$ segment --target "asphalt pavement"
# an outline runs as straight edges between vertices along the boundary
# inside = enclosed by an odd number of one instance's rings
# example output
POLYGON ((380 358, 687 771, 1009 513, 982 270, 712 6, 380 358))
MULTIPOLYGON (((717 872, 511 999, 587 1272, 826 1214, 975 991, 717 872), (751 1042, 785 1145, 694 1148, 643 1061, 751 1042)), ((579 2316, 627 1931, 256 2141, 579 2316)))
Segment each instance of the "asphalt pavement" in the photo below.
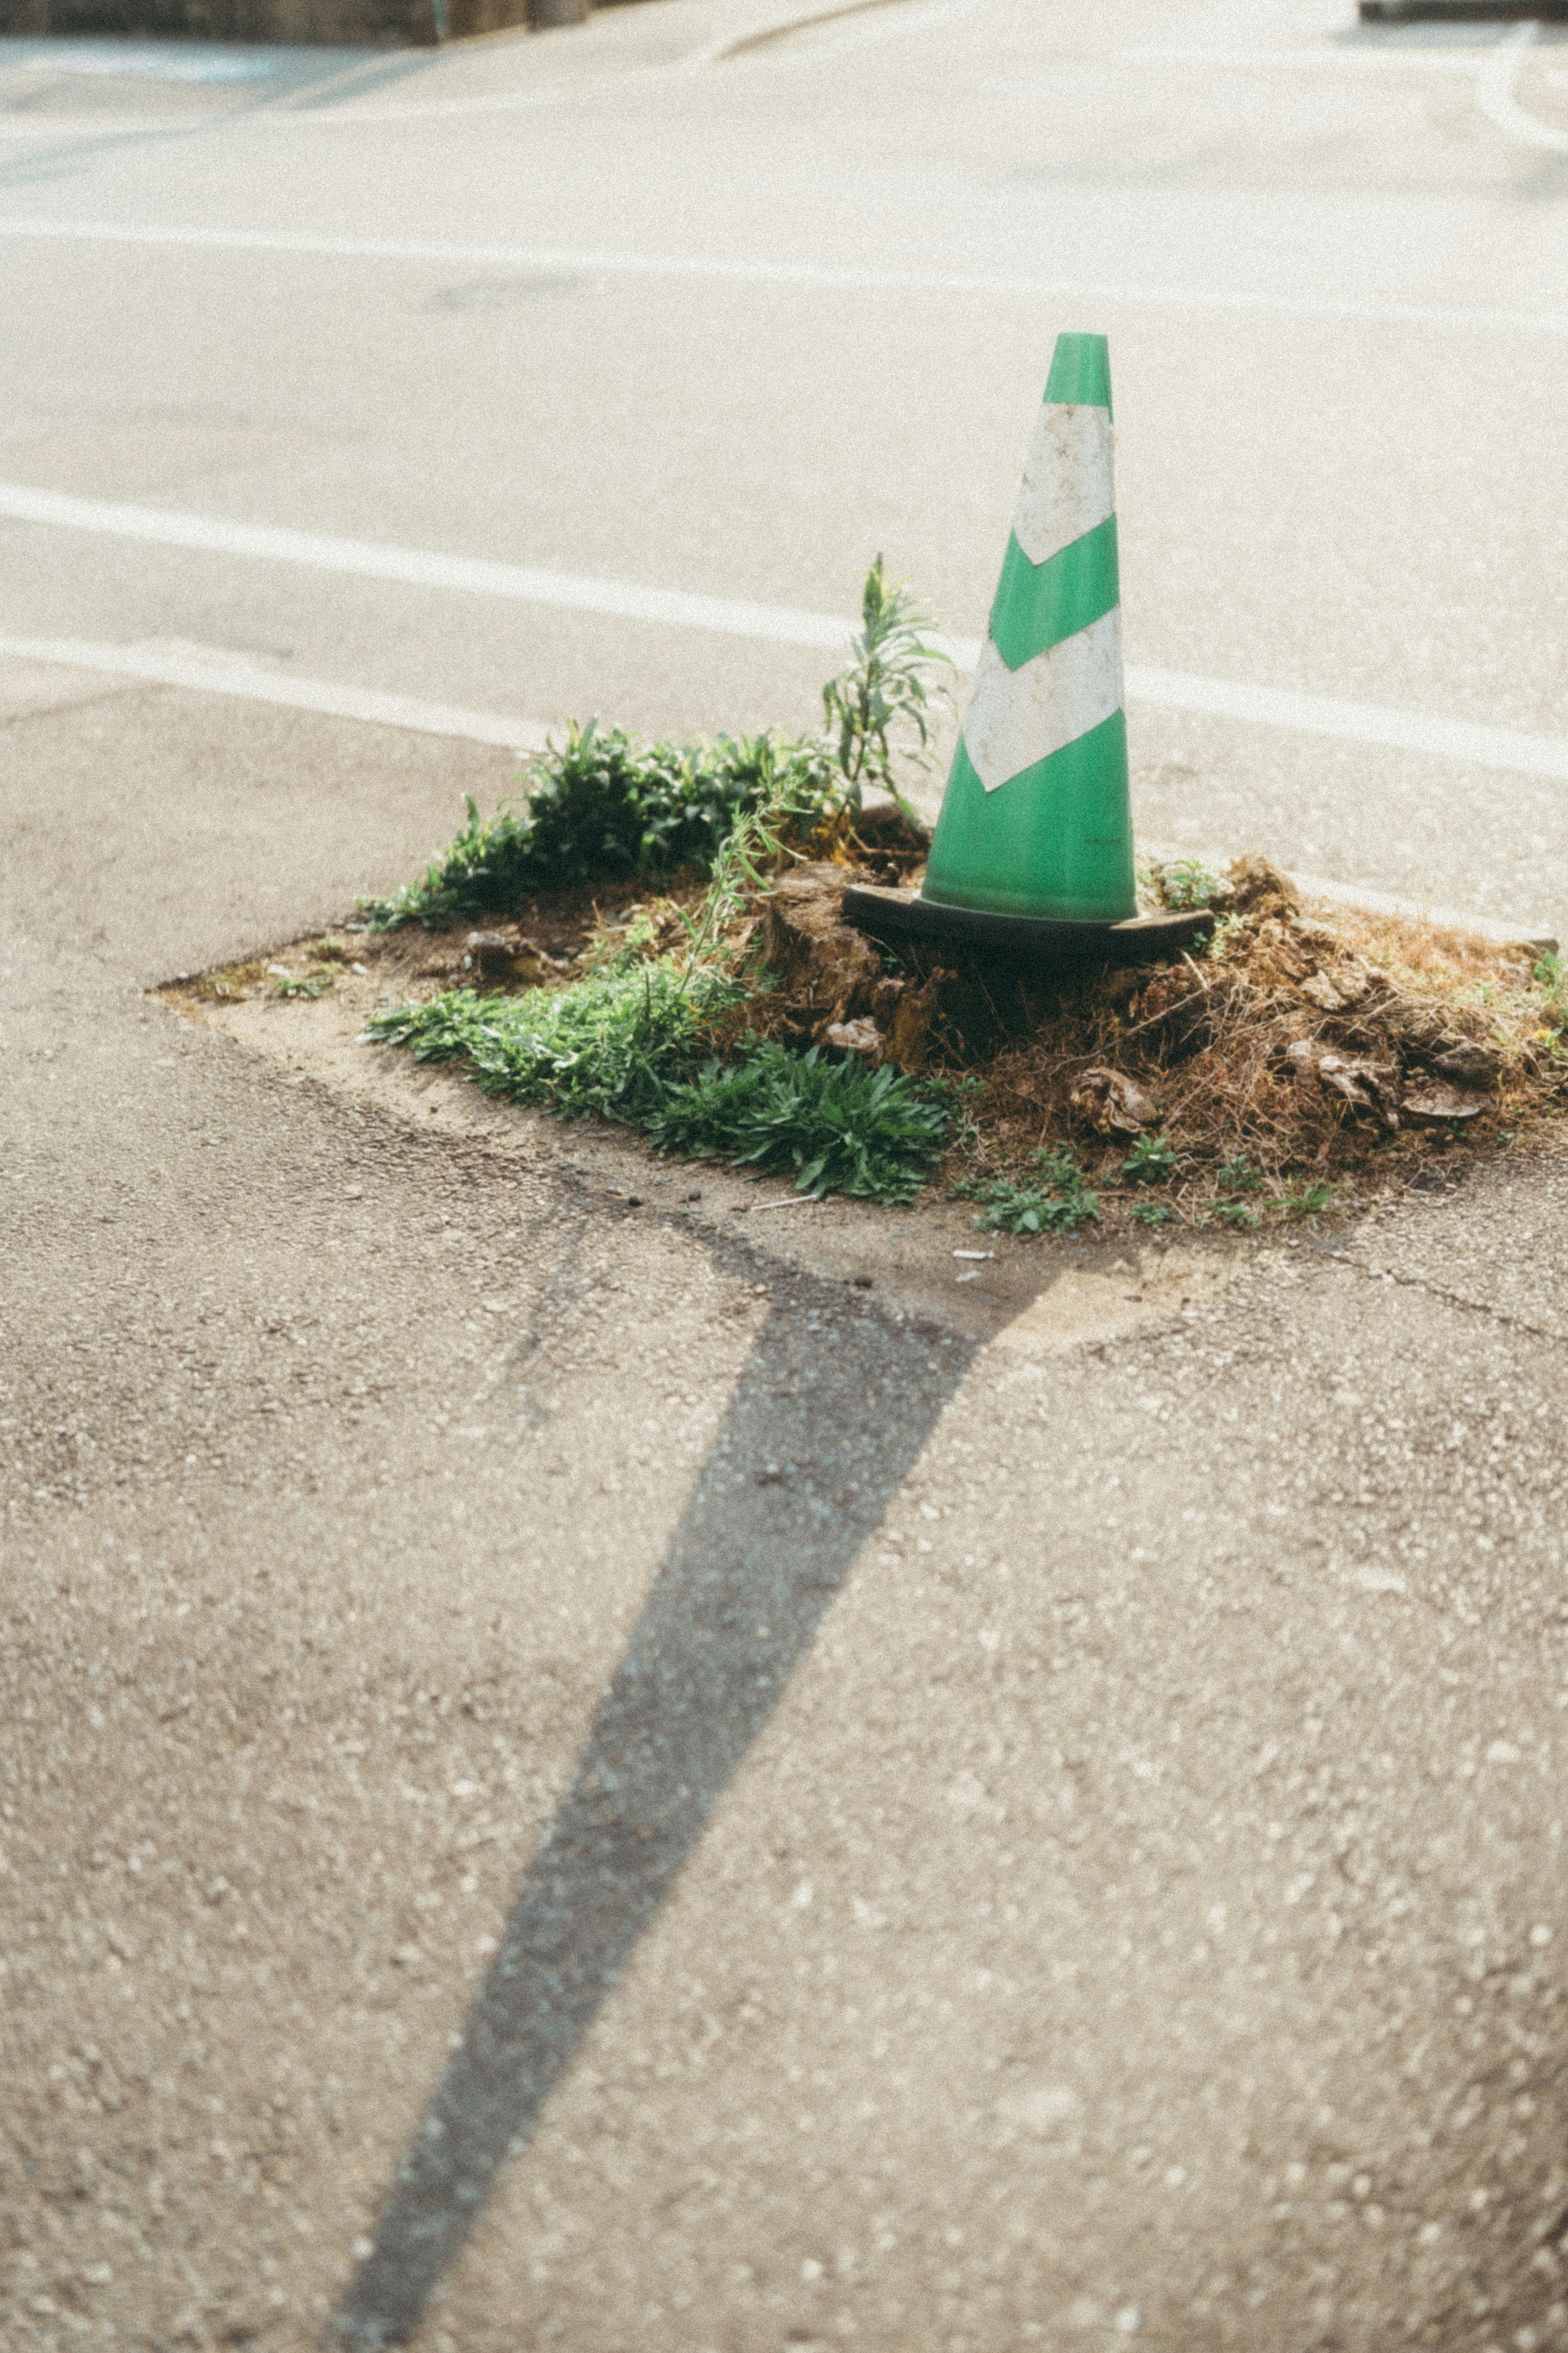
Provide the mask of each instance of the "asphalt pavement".
POLYGON ((149 997, 160 981, 300 934, 411 872, 461 808, 508 788, 508 741, 591 710, 647 730, 810 723, 832 628, 879 548, 962 638, 981 629, 1052 338, 1066 326, 1111 334, 1139 827, 1169 841, 1258 849, 1330 879, 1564 928, 1562 227, 1568 119, 1558 39, 1493 27, 1357 28, 1346 9, 905 0, 800 28, 757 0, 647 0, 568 32, 396 56, 11 42, 0 49, 0 250, 7 283, 0 534, 5 1480, 0 2341, 19 2348, 372 2345, 402 2332, 442 2353, 756 2353, 788 2347, 1526 2353, 1566 2341, 1562 1890, 1567 1162, 1521 1154, 1352 1228, 1140 1263, 1047 1245, 960 1289, 945 1229, 835 1209, 821 1231, 734 1214, 707 1176, 616 1176, 605 1147, 523 1119, 431 1119, 417 1092, 338 1086, 149 997))

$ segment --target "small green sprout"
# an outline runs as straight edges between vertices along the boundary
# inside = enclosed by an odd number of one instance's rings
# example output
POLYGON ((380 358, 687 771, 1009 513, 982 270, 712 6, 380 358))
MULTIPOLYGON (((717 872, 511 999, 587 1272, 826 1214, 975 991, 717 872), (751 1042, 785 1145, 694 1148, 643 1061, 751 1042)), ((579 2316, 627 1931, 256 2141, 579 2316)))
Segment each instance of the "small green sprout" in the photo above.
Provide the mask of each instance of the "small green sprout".
POLYGON ((329 973, 319 973, 305 976, 292 975, 284 967, 274 965, 268 967, 268 976, 272 981, 272 994, 279 998, 319 998, 334 982, 329 973))
POLYGON ((969 1194, 985 1206, 982 1216, 974 1221, 977 1231, 1004 1230, 1021 1235, 1072 1231, 1084 1222, 1100 1220, 1098 1196, 1089 1188, 1070 1146, 1062 1146, 1053 1153, 1043 1148, 1032 1155, 1032 1166, 1039 1172, 1036 1181, 1020 1184, 1000 1177, 969 1194))
POLYGON ((1175 912, 1207 908, 1226 888, 1224 879, 1205 862, 1195 857, 1173 860, 1160 871, 1158 880, 1165 905, 1175 912))
POLYGON ((1320 1217, 1332 1212, 1334 1206, 1333 1187, 1322 1179, 1288 1188, 1282 1204, 1287 1219, 1306 1221, 1315 1229, 1320 1217))
POLYGON ((1130 1157, 1122 1164, 1122 1172, 1130 1182, 1136 1184, 1167 1183, 1176 1169, 1177 1155, 1163 1134, 1157 1135, 1141 1135, 1130 1157))

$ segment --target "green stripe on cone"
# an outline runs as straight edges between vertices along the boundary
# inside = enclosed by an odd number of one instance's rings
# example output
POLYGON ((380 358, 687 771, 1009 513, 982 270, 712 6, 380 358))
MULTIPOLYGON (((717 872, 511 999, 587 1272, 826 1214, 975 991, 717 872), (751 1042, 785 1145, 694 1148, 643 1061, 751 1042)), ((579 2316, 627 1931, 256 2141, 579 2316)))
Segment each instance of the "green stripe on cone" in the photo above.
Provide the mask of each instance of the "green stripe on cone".
POLYGON ((1115 608, 1121 603, 1116 517, 1112 516, 1039 565, 1031 564, 1015 535, 1010 540, 990 618, 990 637, 1010 670, 1016 670, 1028 659, 1115 608))
POLYGON ((1107 338, 1100 335, 1064 332, 1058 337, 1044 397, 1048 402, 1075 403, 1112 408, 1107 338))
POLYGON ((1136 913, 1132 839, 1128 803, 1125 716, 1119 711, 1097 729, 1073 742, 995 793, 985 792, 961 739, 948 784, 922 897, 935 903, 984 912, 1065 922, 1115 923, 1136 913), (941 845, 941 874, 933 889, 941 845))
POLYGON ((1047 402, 992 612, 989 637, 950 774, 921 897, 934 905, 1065 923, 1115 923, 1137 913, 1121 660, 1117 539, 1110 483, 1109 353, 1104 336, 1058 336, 1045 396, 1047 402), (1046 560, 1032 563, 1026 545, 1035 546, 1046 560))

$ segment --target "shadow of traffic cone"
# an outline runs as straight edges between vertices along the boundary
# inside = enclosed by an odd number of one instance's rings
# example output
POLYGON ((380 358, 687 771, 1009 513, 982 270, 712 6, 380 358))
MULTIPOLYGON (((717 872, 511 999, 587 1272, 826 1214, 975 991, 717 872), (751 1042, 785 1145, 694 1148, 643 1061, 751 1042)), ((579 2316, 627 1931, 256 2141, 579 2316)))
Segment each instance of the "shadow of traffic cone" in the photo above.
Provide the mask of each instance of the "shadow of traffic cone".
POLYGON ((1138 918, 1129 790, 1108 344, 1103 335, 1059 335, 991 617, 931 846, 925 881, 918 896, 857 886, 845 894, 846 918, 874 933, 919 932, 1066 959, 1125 956, 1142 942, 1164 945, 1207 927, 1190 916, 1138 918))

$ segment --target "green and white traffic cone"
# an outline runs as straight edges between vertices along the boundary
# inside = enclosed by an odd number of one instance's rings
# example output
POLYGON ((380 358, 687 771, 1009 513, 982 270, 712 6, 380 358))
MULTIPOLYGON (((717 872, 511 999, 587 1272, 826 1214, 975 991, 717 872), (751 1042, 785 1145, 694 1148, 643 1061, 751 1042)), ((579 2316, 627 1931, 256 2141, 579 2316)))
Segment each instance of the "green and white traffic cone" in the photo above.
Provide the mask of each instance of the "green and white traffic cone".
POLYGON ((991 617, 919 897, 858 889, 846 894, 846 916, 871 930, 909 930, 1070 956, 1131 946, 1111 932, 1193 931, 1191 921, 1137 920, 1123 682, 1108 342, 1100 335, 1064 333, 1058 337, 991 617))

